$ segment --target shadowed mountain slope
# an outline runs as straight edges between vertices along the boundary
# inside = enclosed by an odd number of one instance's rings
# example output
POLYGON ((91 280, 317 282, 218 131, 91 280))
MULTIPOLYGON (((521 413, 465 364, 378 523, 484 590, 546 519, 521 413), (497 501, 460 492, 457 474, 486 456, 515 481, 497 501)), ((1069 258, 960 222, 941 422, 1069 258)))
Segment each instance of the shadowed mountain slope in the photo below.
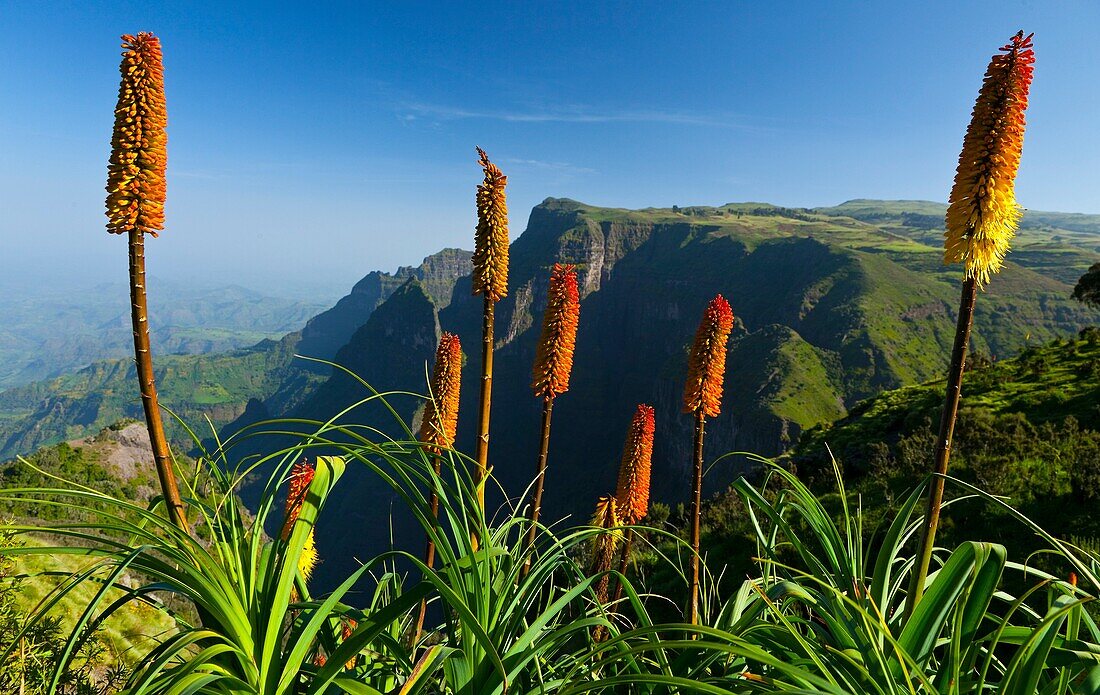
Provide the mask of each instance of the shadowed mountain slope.
MULTIPOLYGON (((679 412, 687 350, 704 305, 718 292, 729 298, 738 319, 729 353, 722 415, 708 423, 707 458, 736 450, 778 455, 808 428, 843 417, 849 405, 881 391, 934 378, 944 369, 951 342, 958 288, 958 269, 943 269, 938 249, 856 219, 752 205, 666 210, 610 210, 552 198, 533 210, 525 232, 513 242, 509 296, 498 304, 490 460, 494 475, 515 503, 532 480, 541 408, 529 387, 550 265, 561 261, 578 265, 582 310, 571 390, 557 399, 545 501, 549 520, 565 514, 587 514, 597 495, 613 490, 620 447, 635 403, 651 403, 658 410, 652 493, 656 499, 676 502, 687 498, 692 420, 679 412)), ((466 352, 457 447, 473 451, 476 422, 481 299, 471 294, 469 278, 460 278, 444 307, 409 286, 397 311, 383 303, 337 358, 374 387, 422 392, 433 345, 425 338, 441 329, 459 334, 466 352)), ((1012 354, 1031 341, 1071 334, 1087 321, 1085 311, 1068 299, 1069 285, 1027 267, 1010 263, 982 299, 975 329, 975 346, 986 353, 1012 354)), ((339 518, 356 530, 321 534, 318 545, 330 568, 320 570, 320 579, 395 538, 396 545, 414 549, 421 539, 407 518, 392 514, 387 491, 363 478, 345 489, 351 504, 339 518)), ((324 420, 368 395, 367 390, 340 373, 289 412, 324 420)), ((345 420, 381 426, 391 436, 403 436, 378 409, 368 405, 350 413, 345 420)), ((731 456, 713 469, 706 483, 716 490, 744 468, 745 459, 731 456)), ((415 426, 421 401, 410 396, 394 396, 395 408, 415 426)))

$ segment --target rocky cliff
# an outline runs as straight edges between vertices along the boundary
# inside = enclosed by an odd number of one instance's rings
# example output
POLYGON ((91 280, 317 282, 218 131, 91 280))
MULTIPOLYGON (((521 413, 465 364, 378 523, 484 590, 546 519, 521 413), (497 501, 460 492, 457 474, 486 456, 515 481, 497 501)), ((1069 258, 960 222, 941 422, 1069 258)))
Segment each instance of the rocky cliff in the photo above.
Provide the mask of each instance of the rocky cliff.
MULTIPOLYGON (((852 403, 882 390, 931 378, 943 370, 951 343, 958 274, 939 265, 939 253, 929 245, 851 218, 760 206, 631 211, 594 208, 572 201, 549 199, 533 210, 525 232, 513 242, 509 296, 498 305, 490 460, 494 474, 515 503, 531 481, 541 408, 528 386, 550 266, 557 261, 577 264, 583 294, 572 389, 556 402, 546 499, 548 519, 588 512, 597 495, 612 491, 619 453, 634 404, 645 401, 657 407, 653 497, 673 503, 687 498, 692 422, 679 408, 687 349, 705 303, 718 292, 730 299, 738 319, 729 353, 723 414, 708 423, 707 458, 738 451, 776 455, 797 440, 804 429, 842 417, 852 403)), ((469 279, 460 277, 445 305, 410 284, 381 305, 336 358, 377 388, 423 391, 433 340, 440 329, 459 334, 467 355, 459 422, 459 449, 473 451, 477 396, 481 298, 471 295, 469 279)), ((1083 312, 1069 301, 1066 283, 1015 264, 1006 269, 982 299, 974 335, 977 349, 1000 354, 1016 352, 1029 332, 1032 339, 1068 334, 1086 321, 1083 312)), ((334 572, 353 556, 363 557, 394 539, 402 547, 416 547, 420 537, 382 486, 365 475, 347 483, 344 492, 352 502, 337 516, 358 530, 320 535, 320 548, 334 572)), ((344 375, 335 375, 293 413, 324 419, 366 396, 367 391, 344 375)), ((747 463, 734 455, 714 468, 706 481, 711 491, 726 485, 747 463)), ((347 419, 387 428, 385 414, 360 409, 347 419)), ((402 416, 415 417, 419 401, 395 398, 402 416)))

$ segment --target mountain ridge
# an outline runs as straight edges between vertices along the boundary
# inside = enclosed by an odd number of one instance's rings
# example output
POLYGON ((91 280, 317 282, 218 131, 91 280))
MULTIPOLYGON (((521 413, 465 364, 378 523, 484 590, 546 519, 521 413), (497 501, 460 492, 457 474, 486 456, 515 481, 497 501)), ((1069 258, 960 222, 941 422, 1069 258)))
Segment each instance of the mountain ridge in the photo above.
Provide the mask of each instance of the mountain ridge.
MULTIPOLYGON (((779 454, 808 428, 844 415, 849 405, 885 389, 923 381, 942 373, 952 339, 959 273, 942 267, 937 248, 851 218, 755 207, 615 210, 554 198, 534 208, 525 231, 512 245, 509 296, 498 303, 490 464, 501 487, 516 496, 529 485, 538 435, 539 404, 528 389, 550 264, 560 262, 576 264, 583 301, 571 390, 557 399, 545 504, 548 515, 586 514, 595 492, 612 490, 621 440, 635 403, 646 402, 658 408, 653 479, 654 500, 683 500, 689 481, 691 421, 679 412, 687 349, 703 306, 718 291, 731 298, 739 322, 730 345, 724 411, 708 425, 708 452, 752 451, 765 455, 779 454)), ((359 375, 369 383, 422 392, 430 347, 388 349, 382 335, 426 335, 441 329, 460 335, 468 360, 478 354, 481 303, 465 276, 456 280, 448 305, 421 303, 416 311, 375 312, 367 322, 377 339, 354 345, 359 375), (406 381, 390 379, 398 371, 406 381)), ((975 344, 982 350, 1008 355, 1025 344, 1025 331, 1036 340, 1068 335, 1085 322, 1087 313, 1069 300, 1066 283, 1012 263, 984 296, 976 321, 975 344)), ((391 514, 385 490, 365 478, 348 484, 348 499, 376 502, 342 509, 342 525, 387 531, 376 538, 338 533, 318 541, 322 554, 339 555, 352 542, 357 556, 393 541, 401 548, 415 543, 416 527, 391 514)), ((331 376, 351 388, 319 390, 289 415, 316 419, 342 411, 369 395, 343 375, 331 376)), ((479 376, 469 365, 463 373, 457 448, 472 452, 479 376)), ((385 415, 368 405, 345 415, 345 422, 370 422, 391 436, 402 437, 385 415)), ((711 474, 707 488, 718 489, 748 465, 747 459, 728 459, 711 474)), ((404 418, 415 420, 419 399, 395 397, 392 404, 404 418)), ((347 569, 334 561, 319 576, 347 569)), ((496 498, 490 505, 523 502, 496 498)))
MULTIPOLYGON (((873 223, 842 214, 753 203, 630 210, 598 207, 551 197, 533 209, 525 232, 513 240, 510 292, 497 308, 497 360, 491 461, 502 484, 516 495, 529 481, 540 410, 528 387, 549 268, 556 261, 578 265, 582 305, 573 387, 556 408, 546 506, 552 514, 579 513, 593 490, 611 489, 622 436, 635 403, 647 401, 658 408, 654 499, 680 500, 687 484, 691 420, 678 412, 687 348, 703 305, 718 291, 730 298, 738 323, 731 341, 724 412, 709 427, 708 450, 779 454, 810 427, 843 416, 851 405, 882 390, 924 381, 941 373, 951 341, 959 270, 943 266, 930 216, 859 200, 841 211, 878 219, 873 223)), ((478 353, 481 305, 470 292, 469 253, 450 248, 394 273, 370 273, 333 307, 313 317, 302 331, 224 355, 157 358, 163 401, 192 423, 208 415, 225 434, 269 417, 306 414, 324 420, 366 395, 322 365, 293 359, 295 354, 352 362, 367 382, 420 393, 439 330, 460 334, 468 359, 478 353)), ((1090 320, 1086 311, 1070 300, 1067 276, 1087 268, 1100 231, 1045 234, 1043 224, 1025 223, 1017 250, 980 301, 974 330, 974 347, 986 353, 1009 356, 1032 341, 1069 336, 1090 320)), ((0 394, 0 456, 62 438, 72 439, 118 417, 141 413, 131 376, 121 362, 0 394)), ((458 448, 471 451, 478 375, 465 368, 458 448)), ((728 459, 709 479, 712 490, 730 479, 748 462, 728 459)), ((410 398, 397 404, 402 416, 415 422, 421 401, 410 398)), ((376 493, 366 480, 356 482, 358 500, 376 493)), ((384 519, 365 517, 356 523, 386 528, 384 519)))
MULTIPOLYGON (((101 283, 86 288, 8 287, 0 311, 0 390, 66 374, 103 359, 127 357, 133 349, 127 285, 123 282, 101 283)), ((211 287, 166 281, 153 277, 149 281, 155 292, 150 301, 153 347, 157 354, 192 354, 215 353, 251 346, 264 339, 278 338, 303 326, 308 318, 323 308, 320 304, 275 296, 233 284, 211 287)))

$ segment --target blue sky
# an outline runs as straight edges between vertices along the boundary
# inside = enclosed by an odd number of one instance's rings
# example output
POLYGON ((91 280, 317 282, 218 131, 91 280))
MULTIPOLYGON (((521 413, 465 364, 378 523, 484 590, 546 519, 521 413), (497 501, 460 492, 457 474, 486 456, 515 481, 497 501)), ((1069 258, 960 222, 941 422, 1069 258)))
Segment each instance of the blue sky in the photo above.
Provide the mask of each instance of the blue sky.
POLYGON ((151 272, 176 279, 285 288, 346 287, 371 269, 411 264, 442 246, 471 246, 474 188, 480 179, 473 147, 480 144, 508 175, 513 237, 524 230, 530 208, 548 195, 570 197, 595 204, 634 207, 761 201, 797 206, 830 205, 855 197, 945 199, 969 114, 989 55, 1019 28, 1034 32, 1038 61, 1017 195, 1023 206, 1039 209, 1100 213, 1100 52, 1095 48, 1100 2, 1001 2, 455 3, 325 3, 320 9, 301 4, 204 2, 62 3, 0 0, 0 275, 7 280, 100 280, 125 272, 124 242, 103 231, 103 185, 118 78, 118 34, 150 29, 164 44, 169 116, 169 194, 167 231, 149 249, 151 272))

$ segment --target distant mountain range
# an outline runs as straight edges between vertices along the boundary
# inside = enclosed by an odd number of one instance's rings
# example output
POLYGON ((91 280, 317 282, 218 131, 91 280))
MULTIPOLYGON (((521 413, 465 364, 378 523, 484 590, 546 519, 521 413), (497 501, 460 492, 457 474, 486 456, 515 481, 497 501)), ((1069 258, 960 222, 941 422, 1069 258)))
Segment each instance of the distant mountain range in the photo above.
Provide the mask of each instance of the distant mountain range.
MULTIPOLYGON (((4 286, 4 300, 0 305, 0 390, 72 372, 100 360, 125 357, 132 352, 128 290, 124 281, 83 288, 4 286)), ((252 345, 266 338, 278 338, 301 327, 309 318, 323 308, 322 304, 267 295, 235 285, 211 286, 170 282, 151 277, 150 313, 154 346, 159 354, 194 354, 220 352, 252 345)))
MULTIPOLYGON (((706 302, 719 291, 729 299, 738 319, 729 353, 723 414, 708 425, 708 457, 734 450, 776 455, 798 440, 801 431, 842 418, 855 403, 882 391, 935 378, 945 366, 953 334, 960 270, 942 265, 940 243, 944 206, 928 202, 855 200, 831 208, 793 209, 755 203, 635 210, 601 208, 563 199, 548 199, 533 209, 525 232, 513 241, 509 296, 498 305, 491 463, 500 482, 516 495, 531 478, 540 410, 528 387, 550 267, 555 261, 577 263, 583 300, 572 389, 557 400, 546 495, 551 517, 587 510, 595 495, 612 489, 618 455, 634 404, 645 401, 658 409, 653 495, 660 500, 686 499, 692 422, 679 408, 688 345, 706 302)), ((164 403, 193 424, 205 414, 226 432, 271 416, 329 417, 367 395, 357 381, 320 365, 292 359, 295 353, 337 361, 378 388, 425 392, 425 372, 441 328, 459 334, 466 352, 458 447, 472 452, 481 302, 470 293, 469 253, 450 248, 393 274, 372 271, 332 308, 311 318, 303 330, 249 348, 216 355, 157 357, 164 403)), ((1028 212, 1009 261, 978 302, 973 345, 986 354, 1009 357, 1031 343, 1069 336, 1096 318, 1069 297, 1073 283, 1100 255, 1100 216, 1028 212)), ((74 438, 141 411, 129 362, 100 362, 73 374, 0 393, 0 455, 7 456, 64 438, 74 438)), ((350 557, 389 542, 388 504, 366 476, 350 476, 332 514, 342 521, 318 538, 323 557, 350 557)), ((713 471, 707 483, 715 488, 731 480, 741 462, 728 460, 713 471)), ((387 417, 369 405, 346 417, 386 428, 387 417)), ((394 401, 400 415, 415 420, 420 402, 408 396, 394 401)), ((347 569, 335 560, 323 574, 347 569)))

